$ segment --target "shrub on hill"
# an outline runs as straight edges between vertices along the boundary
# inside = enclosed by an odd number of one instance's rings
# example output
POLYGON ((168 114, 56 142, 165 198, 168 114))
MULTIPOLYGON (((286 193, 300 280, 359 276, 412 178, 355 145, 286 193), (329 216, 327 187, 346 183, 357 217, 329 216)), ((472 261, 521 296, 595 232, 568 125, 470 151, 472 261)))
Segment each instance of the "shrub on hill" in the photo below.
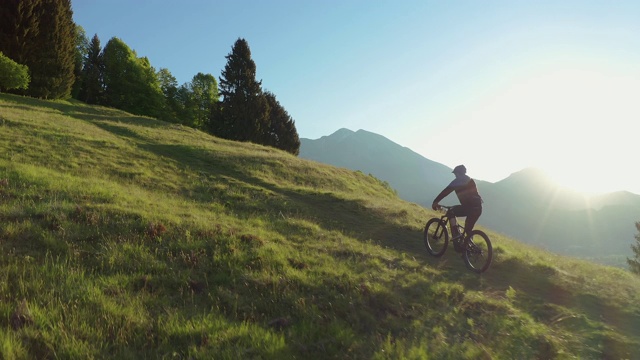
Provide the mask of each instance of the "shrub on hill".
POLYGON ((29 71, 27 66, 18 64, 0 52, 0 91, 3 91, 13 89, 27 89, 30 81, 29 71))

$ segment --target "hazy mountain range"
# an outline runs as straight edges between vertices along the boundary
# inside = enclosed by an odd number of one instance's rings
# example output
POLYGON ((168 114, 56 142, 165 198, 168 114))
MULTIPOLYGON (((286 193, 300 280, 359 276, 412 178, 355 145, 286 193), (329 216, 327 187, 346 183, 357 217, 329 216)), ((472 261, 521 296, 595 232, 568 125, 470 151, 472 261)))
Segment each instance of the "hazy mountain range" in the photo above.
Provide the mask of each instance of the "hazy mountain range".
MULTIPOLYGON (((484 200, 484 210, 479 224, 523 241, 556 252, 576 256, 593 258, 600 262, 624 266, 626 257, 632 257, 631 245, 635 242, 635 222, 640 221, 640 196, 629 192, 617 192, 595 196, 587 196, 556 185, 540 169, 526 168, 498 182, 477 181, 480 192, 484 200)), ((315 140, 302 138, 299 157, 371 174, 391 185, 403 199, 429 207, 433 199, 453 178, 452 169, 429 159, 380 135, 363 130, 354 131, 341 129, 332 134, 315 140)), ((443 203, 458 203, 453 193, 443 203)))

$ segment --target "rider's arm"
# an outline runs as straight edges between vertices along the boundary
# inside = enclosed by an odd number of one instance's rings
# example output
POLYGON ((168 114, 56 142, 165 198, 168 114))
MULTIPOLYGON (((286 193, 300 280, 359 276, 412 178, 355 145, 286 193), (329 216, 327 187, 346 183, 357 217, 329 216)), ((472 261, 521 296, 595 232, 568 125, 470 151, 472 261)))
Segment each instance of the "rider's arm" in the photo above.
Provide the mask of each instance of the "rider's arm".
POLYGON ((450 186, 447 186, 447 187, 440 192, 440 193, 435 199, 432 204, 432 208, 435 210, 437 207, 439 202, 452 192, 454 191, 454 188, 450 186))

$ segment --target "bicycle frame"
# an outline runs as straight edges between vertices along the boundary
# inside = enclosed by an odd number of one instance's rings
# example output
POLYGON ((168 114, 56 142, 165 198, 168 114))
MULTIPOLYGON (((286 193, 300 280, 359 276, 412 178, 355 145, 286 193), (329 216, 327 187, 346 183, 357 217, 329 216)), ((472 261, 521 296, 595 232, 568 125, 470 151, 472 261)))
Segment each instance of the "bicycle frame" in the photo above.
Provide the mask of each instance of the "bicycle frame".
MULTIPOLYGON (((443 222, 445 229, 448 225, 452 237, 456 237, 455 232, 464 236, 465 235, 464 231, 464 227, 462 227, 457 221, 457 217, 453 214, 449 214, 453 206, 447 206, 441 205, 441 209, 442 208, 446 210, 444 214, 440 218, 443 222), (451 217, 456 219, 455 225, 452 225, 450 222, 451 217), (454 232, 454 227, 458 230, 454 232)), ((442 234, 440 230, 440 223, 435 231, 436 236, 440 236, 442 234)))

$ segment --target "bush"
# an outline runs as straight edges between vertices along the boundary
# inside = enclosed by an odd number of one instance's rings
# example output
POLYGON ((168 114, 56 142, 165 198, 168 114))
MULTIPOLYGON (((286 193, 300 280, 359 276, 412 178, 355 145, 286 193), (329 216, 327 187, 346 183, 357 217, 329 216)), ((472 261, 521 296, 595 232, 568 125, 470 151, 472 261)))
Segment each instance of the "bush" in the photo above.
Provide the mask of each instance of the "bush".
POLYGON ((27 66, 19 64, 15 62, 0 52, 0 90, 19 89, 27 89, 30 81, 29 70, 27 66))

